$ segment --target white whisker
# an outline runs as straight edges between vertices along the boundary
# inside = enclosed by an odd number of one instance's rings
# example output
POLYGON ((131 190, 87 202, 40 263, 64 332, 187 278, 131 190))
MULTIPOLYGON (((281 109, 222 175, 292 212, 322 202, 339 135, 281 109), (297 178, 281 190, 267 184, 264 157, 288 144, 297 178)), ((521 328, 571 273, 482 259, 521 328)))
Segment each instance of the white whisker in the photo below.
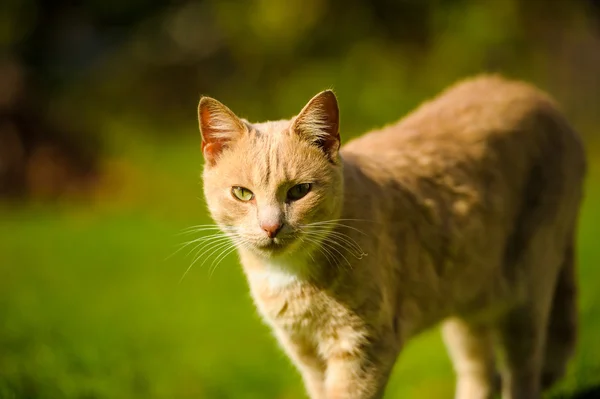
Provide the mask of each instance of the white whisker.
MULTIPOLYGON (((317 263, 316 262, 313 256, 312 255, 312 254, 309 250, 308 254, 311 259, 313 263, 317 263)), ((300 236, 300 240, 304 243, 306 242, 304 238, 300 236)))
POLYGON ((340 232, 336 231, 321 229, 310 229, 306 231, 308 232, 322 234, 323 238, 329 236, 332 240, 336 239, 347 245, 349 250, 353 253, 354 256, 359 257, 366 255, 366 254, 360 246, 354 239, 347 235, 340 232))
POLYGON ((324 226, 311 227, 311 225, 306 225, 308 226, 301 230, 305 233, 317 237, 321 240, 326 239, 332 244, 334 244, 343 249, 351 253, 355 258, 360 259, 367 255, 362 248, 353 238, 348 235, 336 230, 323 227, 324 226))
MULTIPOLYGON (((230 237, 231 239, 231 244, 235 247, 237 248, 238 244, 239 246, 241 242, 245 241, 243 238, 239 237, 230 237)), ((220 257, 222 253, 214 259, 210 266, 211 269, 215 263, 220 261, 220 257)))
POLYGON ((229 237, 225 236, 220 236, 222 237, 217 237, 211 240, 207 240, 203 242, 198 243, 193 249, 189 251, 187 255, 189 256, 192 252, 196 251, 193 257, 195 258, 202 250, 204 248, 211 247, 209 246, 214 245, 218 243, 224 242, 229 240, 229 237))
POLYGON ((222 227, 214 224, 210 225, 197 225, 188 227, 181 230, 178 234, 179 235, 192 233, 193 232, 197 232, 211 230, 222 230, 222 227))
POLYGON ((341 251, 336 248, 332 244, 332 242, 330 242, 323 240, 322 242, 321 240, 321 245, 330 249, 334 251, 340 255, 348 265, 351 269, 352 267, 352 266, 348 259, 343 255, 341 251))
POLYGON ((213 277, 212 276, 217 266, 221 261, 223 259, 231 252, 236 249, 236 244, 232 243, 228 243, 230 244, 226 246, 221 248, 218 255, 214 258, 209 267, 209 279, 213 277))
POLYGON ((323 246, 321 241, 319 241, 311 237, 307 236, 306 235, 303 239, 311 243, 315 244, 316 248, 322 253, 330 265, 335 266, 336 264, 335 259, 335 255, 328 249, 323 246))
MULTIPOLYGON (((182 243, 183 244, 178 244, 179 248, 166 258, 164 259, 167 260, 169 259, 187 247, 194 244, 198 244, 208 240, 221 237, 227 236, 223 233, 217 233, 207 236, 199 237, 199 238, 182 243)), ((191 250, 189 251, 187 255, 191 254, 197 246, 196 246, 191 250)))
MULTIPOLYGON (((179 284, 184 278, 195 263, 202 258, 204 254, 208 253, 209 251, 213 250, 208 256, 215 252, 214 249, 222 247, 222 245, 229 243, 229 237, 222 237, 215 240, 206 242, 199 244, 200 248, 196 253, 193 260, 184 273, 181 278, 179 284)), ((206 261, 206 257, 201 265, 206 261)))
POLYGON ((327 228, 329 227, 333 228, 338 226, 347 228, 355 231, 361 234, 366 235, 363 231, 353 226, 351 226, 345 223, 339 223, 345 221, 358 221, 376 223, 368 220, 358 219, 335 219, 333 220, 328 220, 315 222, 304 225, 301 227, 315 227, 315 226, 327 228))
POLYGON ((239 242, 234 242, 231 247, 224 250, 213 262, 213 264, 216 260, 216 264, 214 264, 214 268, 211 263, 211 271, 209 275, 209 279, 211 278, 214 272, 218 266, 226 257, 237 249, 238 245, 242 246, 243 243, 239 242))

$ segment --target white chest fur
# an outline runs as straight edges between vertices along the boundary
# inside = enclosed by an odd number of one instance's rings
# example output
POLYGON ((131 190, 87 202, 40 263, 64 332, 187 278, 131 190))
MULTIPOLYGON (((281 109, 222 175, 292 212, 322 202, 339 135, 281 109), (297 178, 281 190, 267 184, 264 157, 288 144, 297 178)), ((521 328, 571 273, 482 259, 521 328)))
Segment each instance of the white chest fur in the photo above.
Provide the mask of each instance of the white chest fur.
POLYGON ((289 330, 296 330, 299 325, 308 322, 307 318, 310 313, 312 298, 311 289, 306 284, 306 278, 308 264, 301 262, 297 259, 280 261, 271 259, 267 260, 262 259, 259 267, 246 268, 247 275, 255 303, 259 311, 270 325, 289 330))
POLYGON ((257 284, 274 292, 280 291, 302 282, 306 273, 307 266, 303 261, 283 260, 264 260, 260 268, 254 269, 248 272, 248 277, 252 285, 257 284))

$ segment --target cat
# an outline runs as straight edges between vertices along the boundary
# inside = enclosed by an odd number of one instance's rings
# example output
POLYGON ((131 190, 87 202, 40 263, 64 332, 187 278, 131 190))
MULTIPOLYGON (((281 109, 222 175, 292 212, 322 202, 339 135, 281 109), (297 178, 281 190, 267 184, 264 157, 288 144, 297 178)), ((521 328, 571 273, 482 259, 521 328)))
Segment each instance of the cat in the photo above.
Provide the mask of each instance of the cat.
POLYGON ((202 96, 198 109, 204 159, 203 182, 208 209, 215 222, 235 243, 255 304, 288 356, 301 372, 308 395, 314 399, 381 398, 398 355, 410 338, 441 322, 443 337, 457 376, 456 399, 492 398, 499 389, 503 399, 534 399, 561 377, 574 350, 576 334, 575 236, 587 165, 582 142, 548 95, 525 83, 494 75, 480 75, 457 83, 395 124, 365 134, 341 146, 338 103, 333 91, 323 91, 311 99, 298 115, 288 120, 251 124, 214 99, 202 96), (501 383, 495 385, 498 362, 501 383))

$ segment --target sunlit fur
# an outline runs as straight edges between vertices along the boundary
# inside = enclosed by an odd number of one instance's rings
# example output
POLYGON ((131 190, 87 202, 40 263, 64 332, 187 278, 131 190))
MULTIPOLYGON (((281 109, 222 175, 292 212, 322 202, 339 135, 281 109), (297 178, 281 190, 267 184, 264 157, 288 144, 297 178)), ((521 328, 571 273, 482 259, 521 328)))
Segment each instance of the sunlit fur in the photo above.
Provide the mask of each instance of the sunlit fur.
POLYGON ((576 327, 575 248, 576 222, 582 195, 585 158, 580 140, 548 97, 531 86, 497 77, 483 76, 457 84, 399 122, 346 143, 338 153, 337 101, 330 91, 319 94, 292 120, 252 124, 240 119, 216 100, 202 98, 199 116, 207 161, 203 176, 205 194, 212 217, 237 248, 256 305, 284 349, 301 372, 309 395, 314 399, 381 398, 397 355, 412 336, 442 321, 444 337, 457 374, 456 398, 465 399, 492 398, 496 369, 500 369, 502 399, 535 399, 563 373, 574 348, 576 327), (286 203, 286 190, 299 183, 312 183, 312 190, 300 200, 286 203), (260 227, 261 220, 283 222, 283 229, 272 241, 260 227), (231 195, 232 186, 243 186, 256 194, 253 201, 241 202, 231 195))

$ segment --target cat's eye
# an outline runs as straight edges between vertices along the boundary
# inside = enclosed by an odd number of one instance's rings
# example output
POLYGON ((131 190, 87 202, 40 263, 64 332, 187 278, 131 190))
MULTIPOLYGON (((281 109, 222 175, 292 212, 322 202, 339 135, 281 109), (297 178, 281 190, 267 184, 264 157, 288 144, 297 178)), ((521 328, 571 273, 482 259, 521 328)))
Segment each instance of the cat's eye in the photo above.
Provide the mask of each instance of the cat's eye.
POLYGON ((246 202, 251 200, 254 198, 254 194, 249 190, 246 188, 238 186, 234 186, 231 191, 233 196, 241 201, 245 201, 246 202))
POLYGON ((293 201, 298 200, 307 195, 311 188, 311 184, 309 183, 304 183, 293 186, 288 192, 287 195, 287 199, 291 201, 293 201))

